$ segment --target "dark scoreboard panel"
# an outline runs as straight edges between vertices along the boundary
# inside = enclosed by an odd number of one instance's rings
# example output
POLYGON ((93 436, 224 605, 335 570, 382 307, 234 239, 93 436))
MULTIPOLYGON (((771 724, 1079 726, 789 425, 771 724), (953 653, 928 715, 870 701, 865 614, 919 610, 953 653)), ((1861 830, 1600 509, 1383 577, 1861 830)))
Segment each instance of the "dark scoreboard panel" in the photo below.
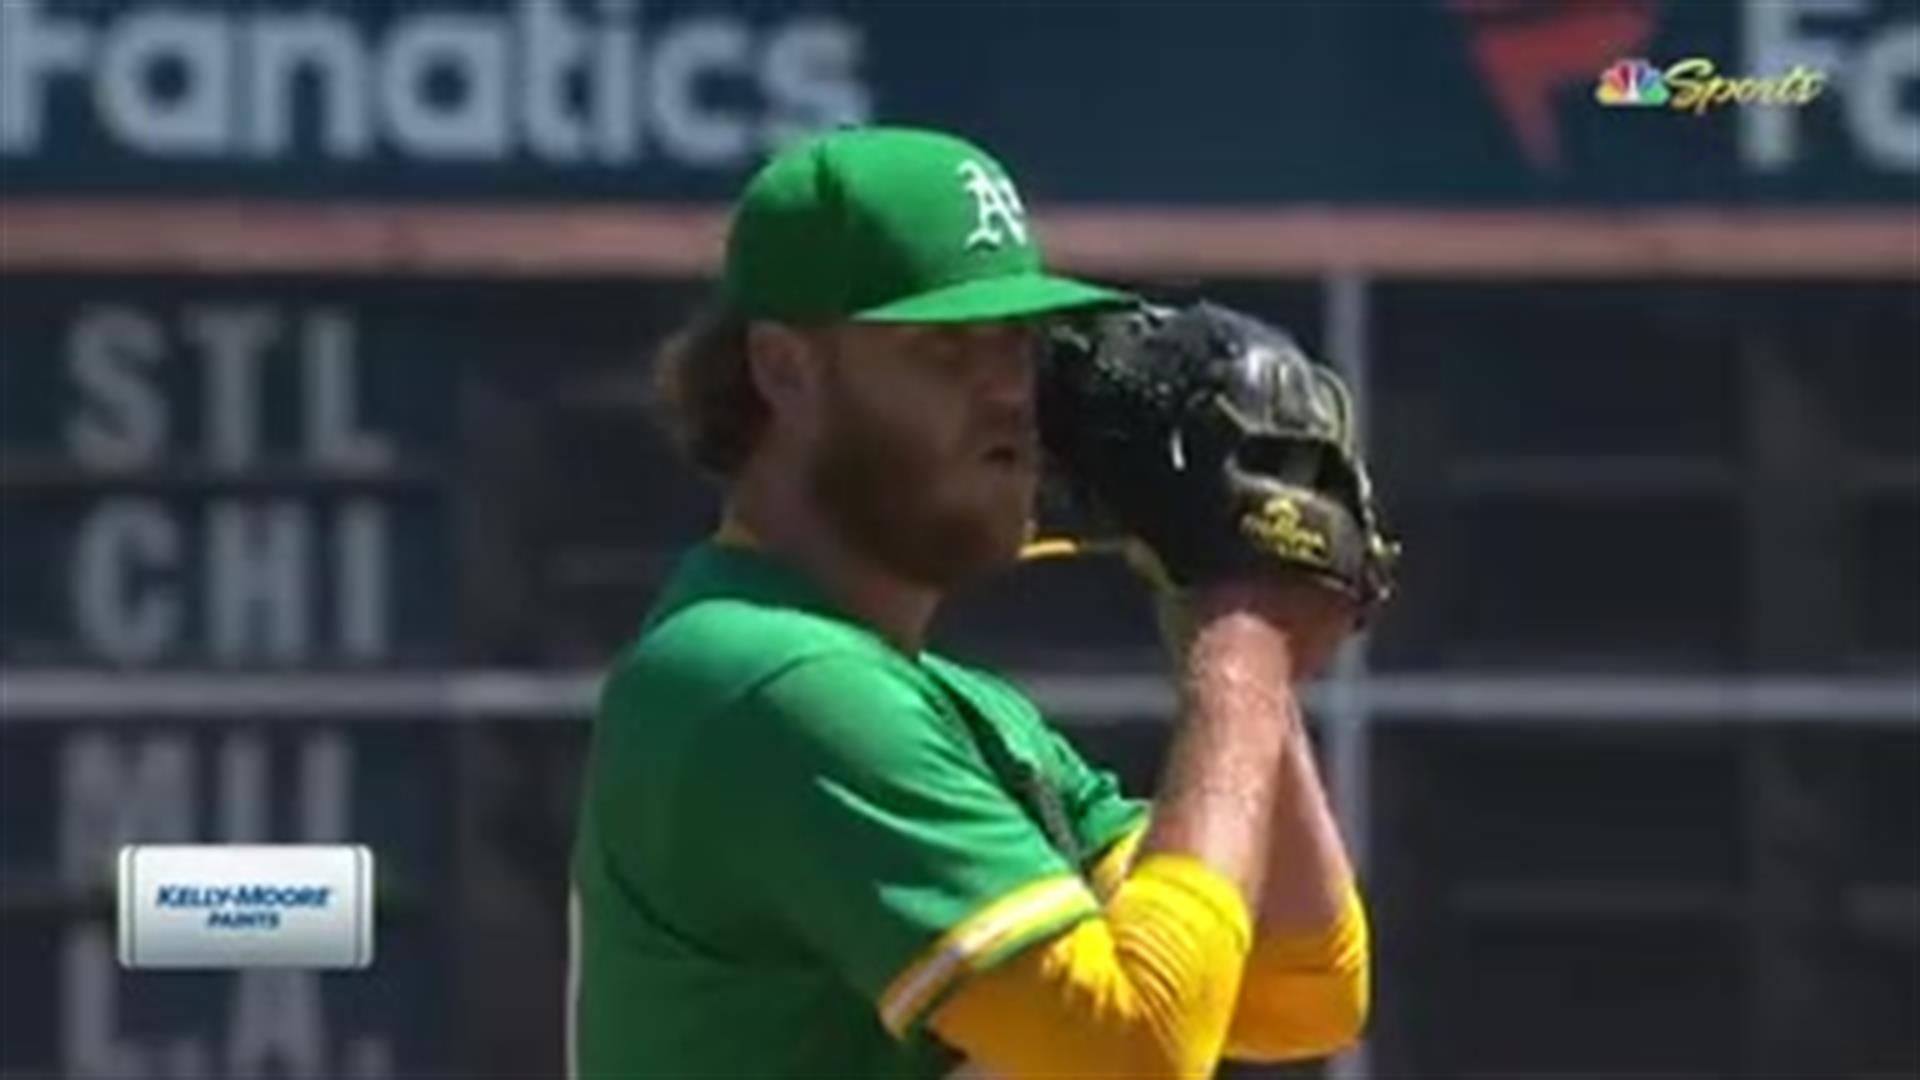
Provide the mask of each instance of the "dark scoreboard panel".
MULTIPOLYGON (((633 348, 658 331, 651 310, 605 290, 322 282, 14 279, 0 321, 4 462, 0 485, 8 525, 0 558, 7 593, 0 659, 9 664, 270 668, 351 667, 455 663, 467 648, 459 628, 461 552, 488 547, 487 536, 464 536, 487 496, 524 497, 527 492, 475 490, 518 440, 538 435, 538 403, 568 392, 570 376, 633 348)), ((670 289, 640 294, 662 313, 672 308, 670 289)))
MULTIPOLYGON (((622 286, 138 278, 8 278, 0 318, 0 655, 11 684, 58 685, 71 701, 55 718, 14 702, 0 731, 1 994, 8 1004, 0 1074, 111 1077, 387 1076, 475 1070, 488 1051, 524 1070, 541 1061, 452 1033, 486 1006, 476 966, 501 980, 500 948, 535 966, 549 1013, 559 1016, 557 903, 516 907, 524 877, 557 889, 567 812, 556 800, 540 823, 550 862, 518 868, 512 822, 525 784, 519 771, 486 769, 491 733, 439 710, 330 716, 326 710, 182 706, 156 718, 85 707, 89 689, 113 689, 122 673, 172 673, 218 691, 225 676, 332 673, 348 699, 358 676, 554 658, 553 633, 517 630, 549 571, 534 552, 569 522, 570 497, 546 467, 556 402, 610 407, 627 434, 648 438, 631 407, 644 344, 693 297, 692 290, 622 286), (119 843, 171 841, 367 842, 377 854, 379 930, 374 967, 355 973, 127 974, 115 962, 111 872, 119 843)), ((697 525, 692 501, 669 508, 618 455, 598 464, 628 535, 684 536, 697 525)), ((576 635, 582 663, 615 644, 576 635)), ((560 745, 575 753, 585 729, 563 721, 560 745)))
POLYGON ((0 1042, 0 1073, 103 1078, 382 1077, 447 1067, 452 998, 463 916, 454 882, 455 758, 446 726, 428 721, 293 725, 271 716, 241 722, 133 723, 106 715, 49 725, 9 718, 0 768, 5 825, 0 827, 0 914, 0 991, 7 1003, 6 1039, 0 1042), (366 971, 127 972, 117 965, 112 873, 119 844, 133 842, 364 842, 377 853, 376 962, 366 971))
POLYGON ((448 466, 456 453, 443 404, 455 384, 446 353, 398 354, 358 306, 292 292, 115 288, 90 283, 72 290, 10 285, 6 332, 6 483, 7 662, 207 665, 229 667, 377 664, 408 656, 447 658, 448 466))

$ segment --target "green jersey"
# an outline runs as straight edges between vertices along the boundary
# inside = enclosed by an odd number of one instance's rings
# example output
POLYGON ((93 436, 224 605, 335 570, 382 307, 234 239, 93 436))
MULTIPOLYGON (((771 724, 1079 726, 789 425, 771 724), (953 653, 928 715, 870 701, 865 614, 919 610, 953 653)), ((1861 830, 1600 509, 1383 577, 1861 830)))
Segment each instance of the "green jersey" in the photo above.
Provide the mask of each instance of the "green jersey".
POLYGON ((907 655, 843 616, 806 580, 760 552, 708 543, 682 561, 637 640, 623 652, 602 693, 573 861, 575 929, 569 1041, 579 1076, 938 1077, 958 1062, 924 1027, 926 1016, 967 977, 1099 911, 1086 878, 1097 855, 1140 822, 1145 807, 1120 795, 1112 775, 1091 769, 1010 684, 930 653, 907 655))

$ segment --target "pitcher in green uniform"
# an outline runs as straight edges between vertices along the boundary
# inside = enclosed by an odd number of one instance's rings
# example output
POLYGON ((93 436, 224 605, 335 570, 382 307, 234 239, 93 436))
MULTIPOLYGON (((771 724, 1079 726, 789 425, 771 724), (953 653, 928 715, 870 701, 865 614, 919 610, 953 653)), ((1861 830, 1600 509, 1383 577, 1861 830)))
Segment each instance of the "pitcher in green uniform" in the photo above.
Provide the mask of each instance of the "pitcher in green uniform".
POLYGON ((1047 273, 1014 181, 985 150, 947 134, 903 128, 857 128, 808 139, 778 154, 749 182, 732 216, 719 301, 663 347, 655 367, 669 429, 691 462, 725 489, 725 519, 715 534, 686 552, 606 681, 594 730, 573 863, 568 1073, 584 1077, 938 1077, 964 1065, 1003 1076, 1206 1075, 1225 1055, 1270 1060, 1327 1054, 1356 1038, 1366 1009, 1367 922, 1315 769, 1293 689, 1319 669, 1354 624, 1354 606, 1338 592, 1294 575, 1252 573, 1196 584, 1179 596, 1186 636, 1174 645, 1183 700, 1165 780, 1151 801, 1125 797, 1109 774, 1090 768, 1014 685, 928 649, 924 633, 944 594, 1014 563, 1026 538, 1038 476, 1034 356, 1046 319, 1129 304, 1128 295, 1047 273))

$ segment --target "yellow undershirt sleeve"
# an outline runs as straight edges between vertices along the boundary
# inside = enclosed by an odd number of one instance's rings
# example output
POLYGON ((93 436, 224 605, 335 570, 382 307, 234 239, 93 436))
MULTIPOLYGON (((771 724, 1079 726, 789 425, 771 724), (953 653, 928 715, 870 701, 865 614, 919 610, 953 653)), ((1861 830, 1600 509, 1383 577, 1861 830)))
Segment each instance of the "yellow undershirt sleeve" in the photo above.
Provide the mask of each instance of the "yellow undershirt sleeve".
POLYGON ((996 1077, 1205 1077, 1214 1072, 1224 1046, 1250 944, 1250 919, 1245 903, 1231 883, 1197 860, 1177 855, 1154 855, 1143 860, 1113 893, 1102 917, 1085 919, 1043 947, 1034 947, 966 981, 931 1017, 931 1026, 945 1041, 967 1055, 972 1065, 996 1077))
MULTIPOLYGON (((1290 934, 1266 934, 1256 938, 1244 966, 1238 998, 1226 1039, 1224 1056, 1243 1061, 1277 1062, 1327 1056, 1349 1045, 1360 1036, 1370 1004, 1370 945, 1368 919, 1360 892, 1350 883, 1337 921, 1324 930, 1290 934)), ((1102 853, 1089 874, 1096 894, 1103 902, 1111 900, 1125 881, 1146 830, 1142 824, 1102 853)), ((1094 923, 1083 923, 1077 932, 1056 940, 1049 948, 1072 954, 1094 946, 1094 923)), ((1072 969, 1072 957, 1053 957, 1049 970, 1072 969)))
POLYGON ((1270 1062, 1327 1056, 1356 1041, 1364 1025, 1370 999, 1368 922, 1359 890, 1349 884, 1339 917, 1325 930, 1294 934, 1264 934, 1256 941, 1247 963, 1228 1038, 1227 1055, 1233 1059, 1270 1062))

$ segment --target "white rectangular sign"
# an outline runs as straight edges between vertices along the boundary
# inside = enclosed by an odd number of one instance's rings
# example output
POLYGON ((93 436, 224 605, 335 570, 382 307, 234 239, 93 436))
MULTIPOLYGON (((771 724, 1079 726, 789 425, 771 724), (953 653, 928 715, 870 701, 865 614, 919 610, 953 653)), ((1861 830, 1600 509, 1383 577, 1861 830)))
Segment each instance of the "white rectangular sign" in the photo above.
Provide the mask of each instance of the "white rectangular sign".
POLYGON ((373 960, 374 857, 364 845, 150 845, 124 845, 118 859, 118 947, 120 963, 127 968, 222 969, 259 967, 345 969, 366 968, 373 960))

